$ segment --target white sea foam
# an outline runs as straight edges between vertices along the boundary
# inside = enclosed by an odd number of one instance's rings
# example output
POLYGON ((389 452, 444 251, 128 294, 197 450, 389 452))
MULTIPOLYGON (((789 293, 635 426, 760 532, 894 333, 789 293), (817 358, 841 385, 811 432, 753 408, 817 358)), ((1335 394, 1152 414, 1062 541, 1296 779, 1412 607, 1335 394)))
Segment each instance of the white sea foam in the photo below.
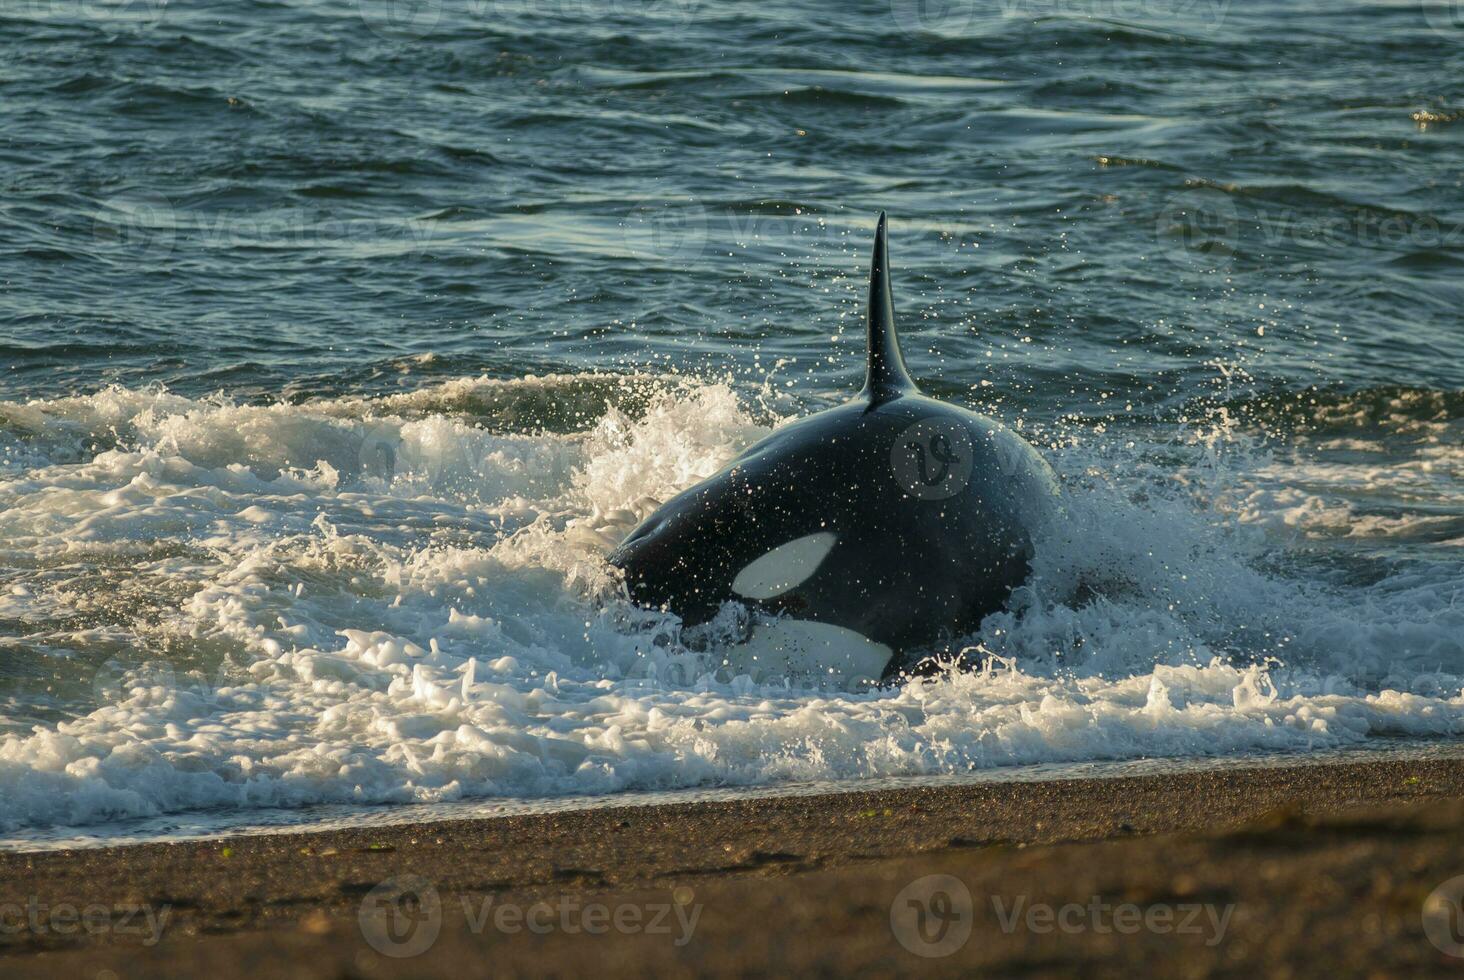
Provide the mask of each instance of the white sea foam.
POLYGON ((1464 492, 1449 420, 1370 437, 1351 432, 1268 457, 1223 425, 1164 445, 1080 434, 1053 458, 1067 485, 1068 519, 1040 543, 1032 581, 971 640, 986 669, 888 689, 847 691, 799 678, 756 676, 737 648, 685 649, 674 621, 628 608, 603 555, 667 496, 707 475, 769 429, 726 384, 640 382, 585 396, 583 377, 515 381, 465 380, 403 396, 256 407, 115 388, 93 396, 0 407, 0 827, 84 824, 195 808, 443 800, 959 772, 1011 764, 1334 748, 1385 735, 1440 736, 1464 733, 1464 557, 1449 542, 1464 492), (584 423, 544 428, 496 423, 571 399, 584 423), (1358 549, 1421 538, 1437 548, 1403 557, 1358 549))

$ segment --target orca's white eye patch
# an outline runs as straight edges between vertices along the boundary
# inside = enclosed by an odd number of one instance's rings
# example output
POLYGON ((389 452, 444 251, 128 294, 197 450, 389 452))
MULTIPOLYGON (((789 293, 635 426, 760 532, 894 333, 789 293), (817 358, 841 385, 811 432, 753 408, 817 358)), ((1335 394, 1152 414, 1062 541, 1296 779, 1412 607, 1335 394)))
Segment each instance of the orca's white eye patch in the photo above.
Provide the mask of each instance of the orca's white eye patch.
POLYGON ((773 598, 797 586, 812 576, 832 548, 838 536, 832 532, 820 532, 795 539, 777 547, 751 562, 738 573, 732 584, 733 591, 744 598, 762 600, 773 598))

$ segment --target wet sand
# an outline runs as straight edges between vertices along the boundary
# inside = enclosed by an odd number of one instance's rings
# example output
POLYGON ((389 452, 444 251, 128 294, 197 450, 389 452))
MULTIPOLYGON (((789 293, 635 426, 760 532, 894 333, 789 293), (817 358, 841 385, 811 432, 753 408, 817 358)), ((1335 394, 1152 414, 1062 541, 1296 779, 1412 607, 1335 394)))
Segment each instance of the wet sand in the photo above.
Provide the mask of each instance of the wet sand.
POLYGON ((1464 964, 1425 936, 1424 901, 1437 886, 1464 873, 1464 758, 1243 769, 1157 776, 979 785, 613 809, 34 854, 0 854, 0 975, 118 978, 153 976, 375 977, 778 972, 1051 975, 1211 974, 1388 976, 1459 973, 1464 964))

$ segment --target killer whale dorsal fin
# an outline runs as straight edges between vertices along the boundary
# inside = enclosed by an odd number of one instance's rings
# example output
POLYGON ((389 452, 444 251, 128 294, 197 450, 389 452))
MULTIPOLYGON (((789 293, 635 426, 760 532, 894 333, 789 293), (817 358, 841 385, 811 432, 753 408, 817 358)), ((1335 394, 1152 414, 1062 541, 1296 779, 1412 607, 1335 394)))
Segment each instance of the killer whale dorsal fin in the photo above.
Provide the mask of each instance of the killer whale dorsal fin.
POLYGON ((859 395, 874 404, 919 391, 906 368, 901 352, 894 320, 889 268, 886 214, 881 210, 878 220, 872 258, 866 323, 867 337, 867 367, 866 382, 859 395))

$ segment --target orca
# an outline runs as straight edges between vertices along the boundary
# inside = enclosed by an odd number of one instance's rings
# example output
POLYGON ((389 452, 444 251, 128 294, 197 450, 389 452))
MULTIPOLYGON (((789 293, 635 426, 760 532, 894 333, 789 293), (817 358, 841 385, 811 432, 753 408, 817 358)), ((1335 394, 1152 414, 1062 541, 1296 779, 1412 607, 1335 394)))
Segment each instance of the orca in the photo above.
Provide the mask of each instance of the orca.
POLYGON ((886 215, 881 211, 875 232, 866 321, 867 359, 865 386, 848 402, 779 427, 717 473, 666 502, 639 524, 607 558, 622 572, 628 596, 638 606, 675 613, 686 628, 717 622, 743 623, 741 636, 764 668, 838 676, 845 681, 880 682, 909 673, 978 628, 1029 577, 1035 533, 1060 511, 1058 484, 1049 465, 1031 445, 993 418, 925 396, 908 374, 896 333, 889 268, 886 215))

